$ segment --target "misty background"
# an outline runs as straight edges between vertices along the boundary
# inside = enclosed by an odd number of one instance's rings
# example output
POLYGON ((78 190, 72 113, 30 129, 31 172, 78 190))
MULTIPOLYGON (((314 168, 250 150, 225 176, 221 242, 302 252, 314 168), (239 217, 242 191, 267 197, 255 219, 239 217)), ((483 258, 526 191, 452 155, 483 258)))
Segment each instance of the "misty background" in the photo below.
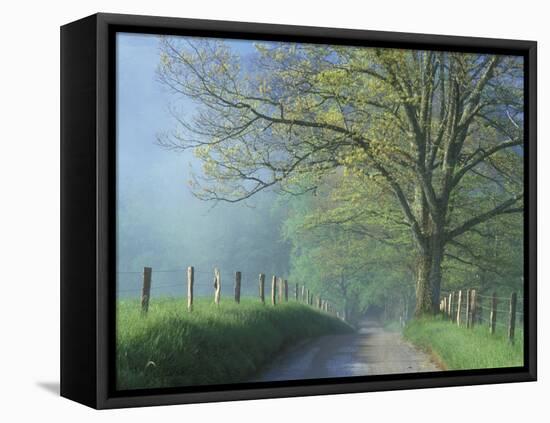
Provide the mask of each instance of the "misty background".
MULTIPOLYGON (((138 296, 141 290, 143 266, 153 267, 152 295, 185 295, 187 266, 195 266, 196 295, 213 295, 213 268, 219 267, 222 279, 222 293, 232 292, 235 270, 243 273, 242 289, 245 295, 257 292, 258 273, 265 273, 268 280, 274 274, 284 277, 288 273, 290 245, 281 238, 281 225, 288 212, 284 199, 272 193, 262 193, 245 203, 227 204, 201 201, 192 195, 188 182, 191 178, 191 170, 200 174, 201 164, 191 151, 181 152, 167 151, 156 144, 156 135, 169 130, 175 125, 168 109, 171 103, 184 113, 193 114, 194 104, 177 99, 156 80, 156 69, 160 61, 159 37, 155 35, 117 33, 117 205, 117 292, 120 297, 138 296)), ((227 42, 245 58, 253 51, 253 42, 236 40, 227 42)))

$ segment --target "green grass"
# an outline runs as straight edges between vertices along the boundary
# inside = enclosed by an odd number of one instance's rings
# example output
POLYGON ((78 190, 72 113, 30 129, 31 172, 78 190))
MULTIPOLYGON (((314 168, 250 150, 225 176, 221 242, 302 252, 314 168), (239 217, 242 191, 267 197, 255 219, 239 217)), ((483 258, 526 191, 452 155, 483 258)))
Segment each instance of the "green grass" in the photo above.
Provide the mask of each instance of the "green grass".
POLYGON ((130 389, 232 383, 246 381, 253 377, 281 348, 298 341, 328 333, 351 332, 352 328, 340 320, 307 306, 292 302, 275 306, 263 305, 256 299, 243 299, 239 305, 228 300, 216 307, 211 300, 197 300, 193 312, 189 314, 184 300, 167 298, 156 299, 151 302, 147 316, 141 316, 138 300, 119 300, 117 307, 117 389, 130 389))
POLYGON ((443 320, 439 317, 413 320, 409 322, 404 331, 404 337, 420 348, 433 354, 437 360, 448 370, 471 369, 479 369, 523 366, 523 331, 516 329, 515 343, 512 345, 508 342, 504 328, 499 328, 494 335, 490 335, 487 326, 476 326, 472 329, 467 329, 463 327, 458 327, 447 320, 443 320))

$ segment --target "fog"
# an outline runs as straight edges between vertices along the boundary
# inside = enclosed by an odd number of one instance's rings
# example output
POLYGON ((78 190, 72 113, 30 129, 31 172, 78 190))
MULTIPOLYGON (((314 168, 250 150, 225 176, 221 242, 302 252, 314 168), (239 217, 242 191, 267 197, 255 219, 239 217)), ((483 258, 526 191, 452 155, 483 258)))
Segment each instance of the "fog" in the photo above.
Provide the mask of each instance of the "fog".
MULTIPOLYGON (((152 295, 184 295, 187 266, 195 266, 195 290, 197 295, 213 294, 213 269, 217 266, 221 270, 223 292, 229 293, 232 289, 235 270, 243 272, 243 294, 256 292, 258 274, 286 276, 288 269, 289 245, 280 238, 280 226, 287 209, 274 193, 264 193, 245 203, 227 204, 201 201, 192 195, 188 182, 191 178, 191 171, 200 172, 200 163, 191 152, 177 153, 163 149, 155 143, 157 134, 172 128, 173 123, 167 109, 174 99, 155 78, 155 71, 159 60, 158 37, 149 35, 119 34, 117 48, 117 273, 119 295, 123 297, 140 295, 143 266, 153 267, 152 295)), ((192 113, 192 105, 179 102, 178 106, 192 113)))
MULTIPOLYGON (((355 227, 320 225, 313 231, 306 223, 308 213, 314 216, 319 211, 343 213, 333 204, 329 210, 324 210, 325 200, 335 192, 347 201, 355 197, 346 194, 346 184, 331 192, 331 178, 336 180, 341 173, 327 173, 317 189, 302 196, 286 196, 265 190, 251 196, 248 200, 234 203, 201 201, 193 195, 189 183, 194 174, 200 176, 203 162, 195 158, 192 151, 171 150, 158 144, 157 139, 178 127, 170 107, 176 107, 178 117, 187 122, 197 111, 197 106, 169 83, 159 81, 157 69, 161 61, 161 40, 155 35, 117 34, 117 293, 123 298, 140 296, 144 266, 152 268, 152 296, 169 295, 184 296, 186 289, 187 266, 195 267, 195 296, 213 296, 214 267, 221 271, 223 296, 231 295, 236 271, 242 272, 242 295, 257 294, 258 274, 265 273, 268 284, 273 275, 289 279, 291 290, 295 282, 301 284, 350 313, 358 316, 374 304, 395 317, 410 315, 415 303, 415 272, 418 256, 410 233, 398 219, 399 231, 391 221, 376 219, 382 209, 390 217, 394 200, 377 197, 376 191, 361 194, 366 201, 353 203, 368 210, 370 218, 364 222, 360 218, 355 227), (283 225, 290 240, 283 239, 283 225)), ((447 256, 441 267, 445 291, 475 286, 482 292, 499 287, 507 296, 511 290, 522 290, 522 250, 514 246, 523 235, 518 214, 479 226, 485 230, 462 240, 470 246, 465 252, 459 247, 448 245, 450 261, 447 256), (494 238, 494 248, 484 240, 494 238)), ((250 76, 264 65, 256 60, 254 42, 224 39, 232 54, 238 54, 238 67, 250 76)), ((466 204, 461 211, 468 217, 480 212, 466 204)), ((199 121, 198 133, 208 132, 208 120, 199 121)), ((481 179, 475 182, 494 193, 494 189, 481 179)), ((352 184, 358 180, 342 178, 352 184)), ((515 158, 507 157, 512 167, 515 158)))

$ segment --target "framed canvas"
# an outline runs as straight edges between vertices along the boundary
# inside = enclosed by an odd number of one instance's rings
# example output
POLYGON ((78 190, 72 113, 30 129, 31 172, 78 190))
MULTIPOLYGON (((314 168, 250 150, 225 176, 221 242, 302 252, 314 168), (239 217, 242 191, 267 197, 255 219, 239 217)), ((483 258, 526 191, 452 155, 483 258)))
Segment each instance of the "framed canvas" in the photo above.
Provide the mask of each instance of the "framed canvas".
POLYGON ((528 381, 536 381, 536 42, 107 14, 97 14, 61 27, 61 395, 95 408, 108 408, 528 381))

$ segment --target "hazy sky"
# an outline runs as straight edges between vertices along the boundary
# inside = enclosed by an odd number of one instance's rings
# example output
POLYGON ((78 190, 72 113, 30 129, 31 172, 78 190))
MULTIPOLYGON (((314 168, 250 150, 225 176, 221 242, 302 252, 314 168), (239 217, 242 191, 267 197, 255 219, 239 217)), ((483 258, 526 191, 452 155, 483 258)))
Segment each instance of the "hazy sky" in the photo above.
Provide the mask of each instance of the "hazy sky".
POLYGON ((155 72, 159 59, 158 36, 131 34, 117 34, 117 214, 118 218, 117 235, 119 257, 118 270, 137 270, 124 268, 130 264, 126 259, 123 251, 128 233, 124 230, 125 226, 138 227, 145 240, 151 238, 158 229, 153 223, 156 220, 177 219, 177 211, 191 198, 186 185, 188 174, 188 164, 192 158, 192 153, 178 154, 164 150, 155 144, 156 134, 170 127, 172 123, 166 111, 171 95, 155 80, 155 72))
MULTIPOLYGON (((183 153, 166 150, 155 144, 156 134, 173 129, 174 122, 167 112, 169 104, 175 102, 184 115, 191 116, 195 105, 170 93, 156 78, 156 70, 160 59, 159 38, 155 35, 130 34, 118 33, 117 38, 117 265, 119 289, 133 292, 139 288, 139 274, 145 266, 152 266, 157 282, 161 277, 167 284, 174 276, 182 280, 184 275, 155 274, 155 269, 181 269, 202 259, 212 266, 216 265, 216 260, 221 254, 212 250, 209 245, 216 244, 220 249, 228 248, 218 234, 222 231, 224 225, 246 225, 246 221, 254 218, 254 211, 241 205, 221 205, 212 210, 213 203, 204 203, 192 196, 188 184, 191 163, 194 171, 200 170, 200 164, 190 151, 183 153), (213 256, 206 258, 199 254, 205 247, 213 256), (236 209, 244 212, 235 213, 236 209)), ((255 51, 251 41, 229 41, 230 46, 245 58, 255 51)), ((210 281, 211 267, 205 271, 210 281)))
MULTIPOLYGON (((174 128, 174 123, 167 111, 168 104, 176 102, 183 113, 193 114, 194 105, 179 98, 168 92, 156 79, 155 73, 159 60, 159 40, 157 35, 118 33, 117 38, 117 190, 119 206, 124 207, 126 199, 140 195, 153 207, 162 207, 164 201, 174 202, 174 197, 182 199, 190 197, 188 187, 183 187, 189 179, 189 163, 193 162, 192 152, 179 153, 165 150, 155 144, 156 134, 174 128)), ((227 42, 231 47, 245 57, 253 51, 253 42, 235 40, 227 42)), ((193 169, 198 170, 196 160, 193 169)))

